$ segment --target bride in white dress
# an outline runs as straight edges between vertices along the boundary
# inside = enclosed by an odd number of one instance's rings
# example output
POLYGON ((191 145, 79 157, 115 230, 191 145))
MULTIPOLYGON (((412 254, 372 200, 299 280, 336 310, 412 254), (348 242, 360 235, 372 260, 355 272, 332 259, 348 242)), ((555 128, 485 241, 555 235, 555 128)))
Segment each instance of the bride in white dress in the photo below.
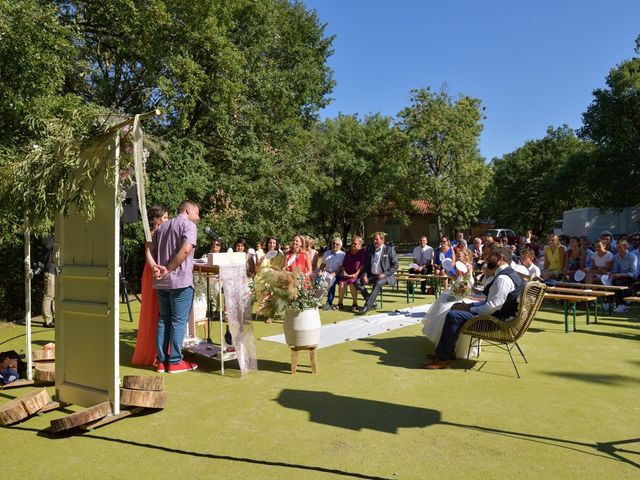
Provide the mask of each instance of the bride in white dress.
MULTIPOLYGON (((474 281, 470 258, 465 251, 460 251, 458 255, 459 259, 455 266, 458 267, 462 263, 466 269, 460 268, 456 268, 454 274, 455 281, 438 298, 430 307, 423 320, 423 332, 426 337, 436 345, 440 339, 446 315, 450 310, 453 304, 459 302, 461 298, 454 298, 451 294, 451 290, 456 288, 464 280, 468 281, 469 287, 474 286, 474 281)), ((457 358, 467 358, 467 354, 471 338, 470 336, 461 334, 456 343, 455 354, 457 358)), ((478 356, 478 349, 474 346, 471 350, 470 357, 474 357, 478 356)))

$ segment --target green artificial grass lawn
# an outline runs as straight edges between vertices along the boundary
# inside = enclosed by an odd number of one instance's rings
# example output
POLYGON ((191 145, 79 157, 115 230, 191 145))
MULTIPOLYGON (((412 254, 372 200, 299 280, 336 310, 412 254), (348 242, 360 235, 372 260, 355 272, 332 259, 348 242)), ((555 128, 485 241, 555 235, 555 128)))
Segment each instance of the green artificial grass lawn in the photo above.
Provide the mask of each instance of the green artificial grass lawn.
MULTIPOLYGON (((451 370, 427 371, 418 368, 433 347, 421 334, 420 326, 405 327, 382 335, 322 349, 318 352, 318 374, 311 375, 307 354, 300 353, 298 375, 290 375, 289 352, 285 345, 258 340, 259 371, 241 377, 236 362, 226 363, 225 376, 221 376, 217 361, 202 359, 198 371, 164 377, 169 400, 163 411, 129 417, 90 432, 52 437, 42 431, 50 421, 78 408, 39 415, 1 430, 5 451, 0 469, 3 478, 37 477, 50 478, 197 478, 319 479, 350 478, 427 479, 444 475, 448 478, 637 478, 640 465, 639 374, 640 307, 633 307, 624 315, 601 316, 597 325, 585 325, 583 316, 578 316, 578 332, 565 334, 560 306, 547 302, 520 343, 530 363, 516 357, 522 378, 517 379, 507 354, 495 348, 485 348, 471 371, 464 372, 464 361, 457 361, 451 370)), ((129 323, 125 305, 121 305, 121 374, 157 374, 150 369, 130 366, 135 339, 136 323, 129 323)), ((0 328, 0 350, 24 350, 24 327, 9 325, 0 328)), ((402 291, 386 293, 383 312, 408 306, 402 291)), ((282 332, 282 324, 254 322, 256 338, 282 332)), ((36 326, 33 333, 34 347, 53 339, 53 331, 36 326)), ((2 402, 34 390, 34 387, 0 390, 2 402)), ((323 324, 353 317, 345 312, 322 312, 323 324)), ((417 295, 416 304, 433 301, 433 297, 417 295)), ((135 321, 139 306, 133 302, 135 321)))

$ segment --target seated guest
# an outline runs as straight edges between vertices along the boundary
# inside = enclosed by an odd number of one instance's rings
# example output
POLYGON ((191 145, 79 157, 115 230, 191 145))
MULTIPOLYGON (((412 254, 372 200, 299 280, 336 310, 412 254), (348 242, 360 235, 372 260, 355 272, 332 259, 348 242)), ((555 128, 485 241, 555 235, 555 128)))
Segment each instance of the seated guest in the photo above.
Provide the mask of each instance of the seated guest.
POLYGON ((574 275, 576 271, 586 269, 585 255, 580 245, 580 241, 579 237, 574 236, 570 237, 569 247, 565 253, 565 260, 563 274, 570 281, 575 281, 574 275))
POLYGON ((595 251, 591 247, 589 239, 585 234, 579 237, 580 241, 580 245, 585 255, 585 268, 587 269, 591 268, 591 258, 595 251))
POLYGON ((310 265, 307 255, 304 249, 305 240, 301 235, 294 235, 292 239, 290 248, 288 252, 285 256, 285 264, 284 269, 290 272, 298 271, 308 276, 311 272, 310 265))
MULTIPOLYGON (((637 257, 628 250, 628 242, 624 240, 617 241, 617 253, 614 257, 613 270, 609 276, 614 286, 627 286, 635 283, 638 273, 637 257)), ((616 294, 617 307, 614 311, 617 313, 624 313, 628 308, 624 303, 623 299, 624 295, 623 291, 617 291, 616 294)))
POLYGON ((560 246, 565 252, 569 249, 570 237, 569 235, 563 234, 564 235, 559 235, 559 242, 560 246))
MULTIPOLYGON (((456 259, 455 250, 451 246, 447 236, 441 237, 440 246, 438 249, 434 258, 434 263, 435 273, 439 275, 444 274, 442 266, 442 262, 447 258, 451 259, 452 263, 455 264, 456 259)), ((448 280, 444 279, 444 289, 448 288, 448 280)))
POLYGON ((595 253, 591 257, 591 268, 585 268, 586 277, 585 278, 585 284, 601 284, 601 280, 602 275, 608 275, 613 267, 614 255, 610 252, 606 250, 604 242, 601 240, 597 240, 594 244, 596 249, 595 253))
POLYGON ((602 232, 601 233, 600 238, 603 242, 606 250, 611 251, 615 256, 616 248, 616 243, 611 232, 607 230, 606 230, 602 232))
POLYGON ((240 252, 245 253, 246 257, 246 270, 248 278, 253 278, 256 273, 256 265, 254 259, 252 255, 248 254, 247 250, 247 241, 243 238, 238 238, 234 244, 234 252, 240 252))
POLYGON ((544 249, 544 266, 542 270, 541 275, 544 280, 551 279, 559 279, 564 268, 564 251, 561 247, 559 241, 559 236, 550 234, 548 244, 544 249))
POLYGON ((495 278, 488 288, 485 301, 470 303, 459 302, 453 305, 446 317, 441 336, 431 362, 421 366, 427 369, 438 369, 449 368, 452 360, 456 344, 460 331, 466 322, 478 315, 491 315, 503 321, 507 321, 517 313, 518 305, 517 295, 508 295, 512 292, 519 293, 524 282, 517 273, 509 265, 511 250, 504 247, 499 247, 487 257, 487 268, 495 268, 495 278))
MULTIPOLYGON (((275 237, 271 236, 265 240, 266 251, 264 256, 258 260, 256 277, 261 277, 266 272, 273 270, 283 270, 285 263, 285 257, 279 249, 278 241, 275 237)), ((262 316, 266 305, 269 299, 268 293, 261 291, 257 291, 256 294, 261 299, 256 313, 259 317, 262 316)), ((269 317, 265 319, 265 323, 272 323, 273 319, 269 317)), ((259 281, 256 285, 260 285, 259 281)))
MULTIPOLYGON (((327 294, 327 302, 325 306, 325 310, 329 310, 333 309, 332 303, 335 295, 335 289, 339 280, 337 275, 340 271, 345 257, 345 253, 342 249, 342 241, 340 237, 334 237, 331 242, 331 249, 327 249, 323 254, 321 264, 319 269, 320 273, 326 272, 332 275, 332 281, 327 294)), ((338 309, 344 307, 339 302, 338 309)))
MULTIPOLYGON (((456 239, 450 243, 454 247, 458 247, 460 243, 460 242, 464 240, 464 233, 459 231, 456 235, 456 239)), ((466 245, 466 240, 465 243, 466 245)))
POLYGON ((356 291, 355 282, 360 276, 366 262, 367 254, 366 250, 362 248, 363 246, 363 240, 360 236, 355 236, 352 241, 350 250, 346 253, 339 276, 339 308, 343 307, 343 301, 346 285, 349 285, 352 298, 352 305, 351 310, 355 312, 358 310, 357 289, 356 291))
POLYGON ((535 253, 530 249, 526 248, 521 251, 520 260, 521 264, 526 268, 531 279, 540 277, 540 271, 539 267, 535 263, 535 253))
POLYGON ((263 249, 263 242, 258 241, 256 244, 256 250, 255 248, 256 258, 256 263, 260 261, 264 255, 265 253, 263 249))
POLYGON ((482 239, 476 236, 473 243, 469 248, 473 258, 474 268, 475 269, 479 268, 479 263, 481 263, 481 257, 483 248, 482 239))
MULTIPOLYGON (((433 265, 434 253, 433 248, 428 245, 428 240, 426 236, 422 236, 420 240, 420 244, 413 249, 412 262, 418 266, 416 267, 408 269, 410 274, 421 274, 421 275, 433 273, 433 265)), ((426 293, 426 279, 421 282, 421 293, 426 293)), ((412 289, 414 284, 409 284, 412 289)))
POLYGON ((311 237, 306 234, 303 238, 304 242, 304 250, 306 254, 308 266, 308 270, 311 274, 314 279, 317 278, 318 272, 318 266, 319 252, 314 248, 315 240, 311 237))
POLYGON ((365 300, 365 305, 360 309, 359 314, 365 314, 370 310, 375 308, 375 300, 385 284, 396 285, 396 273, 399 265, 397 256, 395 250, 391 247, 384 244, 385 234, 382 232, 376 232, 373 236, 373 248, 368 251, 362 276, 356 280, 355 285, 357 289, 363 296, 365 300), (368 293, 365 286, 369 284, 374 284, 371 294, 368 293))
POLYGON ((213 253, 220 253, 222 249, 222 242, 220 238, 217 238, 212 241, 210 248, 210 252, 213 253))
POLYGON ((525 243, 528 244, 533 243, 533 234, 532 230, 528 229, 527 231, 526 229, 525 239, 525 243))

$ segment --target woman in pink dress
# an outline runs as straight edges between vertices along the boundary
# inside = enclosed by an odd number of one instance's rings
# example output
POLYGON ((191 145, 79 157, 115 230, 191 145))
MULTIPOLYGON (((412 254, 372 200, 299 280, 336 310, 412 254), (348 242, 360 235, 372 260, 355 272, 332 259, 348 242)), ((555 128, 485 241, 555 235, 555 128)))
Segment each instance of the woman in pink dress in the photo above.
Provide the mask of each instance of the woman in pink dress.
MULTIPOLYGON (((134 365, 154 365, 156 358, 156 334, 159 311, 157 296, 155 291, 152 286, 153 280, 153 269, 155 262, 150 253, 150 242, 145 243, 145 252, 146 260, 141 280, 141 305, 135 350, 131 362, 134 365)), ((147 211, 152 236, 159 225, 169 220, 168 212, 165 207, 158 205, 154 205, 147 211)))
POLYGON ((352 312, 359 310, 357 293, 355 282, 360 275, 366 261, 366 250, 362 249, 363 240, 360 236, 355 236, 352 241, 351 248, 346 254, 339 275, 339 291, 338 308, 343 310, 343 299, 347 285, 349 285, 352 299, 352 312))

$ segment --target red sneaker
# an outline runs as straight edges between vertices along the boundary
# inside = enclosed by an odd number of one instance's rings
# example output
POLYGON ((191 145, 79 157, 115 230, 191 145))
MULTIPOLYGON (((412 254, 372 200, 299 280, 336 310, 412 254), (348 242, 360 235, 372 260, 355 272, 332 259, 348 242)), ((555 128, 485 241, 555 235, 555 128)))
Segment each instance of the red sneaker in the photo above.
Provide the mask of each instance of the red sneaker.
POLYGON ((153 362, 156 368, 156 372, 159 373, 165 373, 165 366, 164 362, 158 363, 153 362))
POLYGON ((182 359, 179 363, 175 364, 169 364, 168 372, 171 374, 180 373, 186 372, 194 370, 198 368, 197 364, 182 359))

